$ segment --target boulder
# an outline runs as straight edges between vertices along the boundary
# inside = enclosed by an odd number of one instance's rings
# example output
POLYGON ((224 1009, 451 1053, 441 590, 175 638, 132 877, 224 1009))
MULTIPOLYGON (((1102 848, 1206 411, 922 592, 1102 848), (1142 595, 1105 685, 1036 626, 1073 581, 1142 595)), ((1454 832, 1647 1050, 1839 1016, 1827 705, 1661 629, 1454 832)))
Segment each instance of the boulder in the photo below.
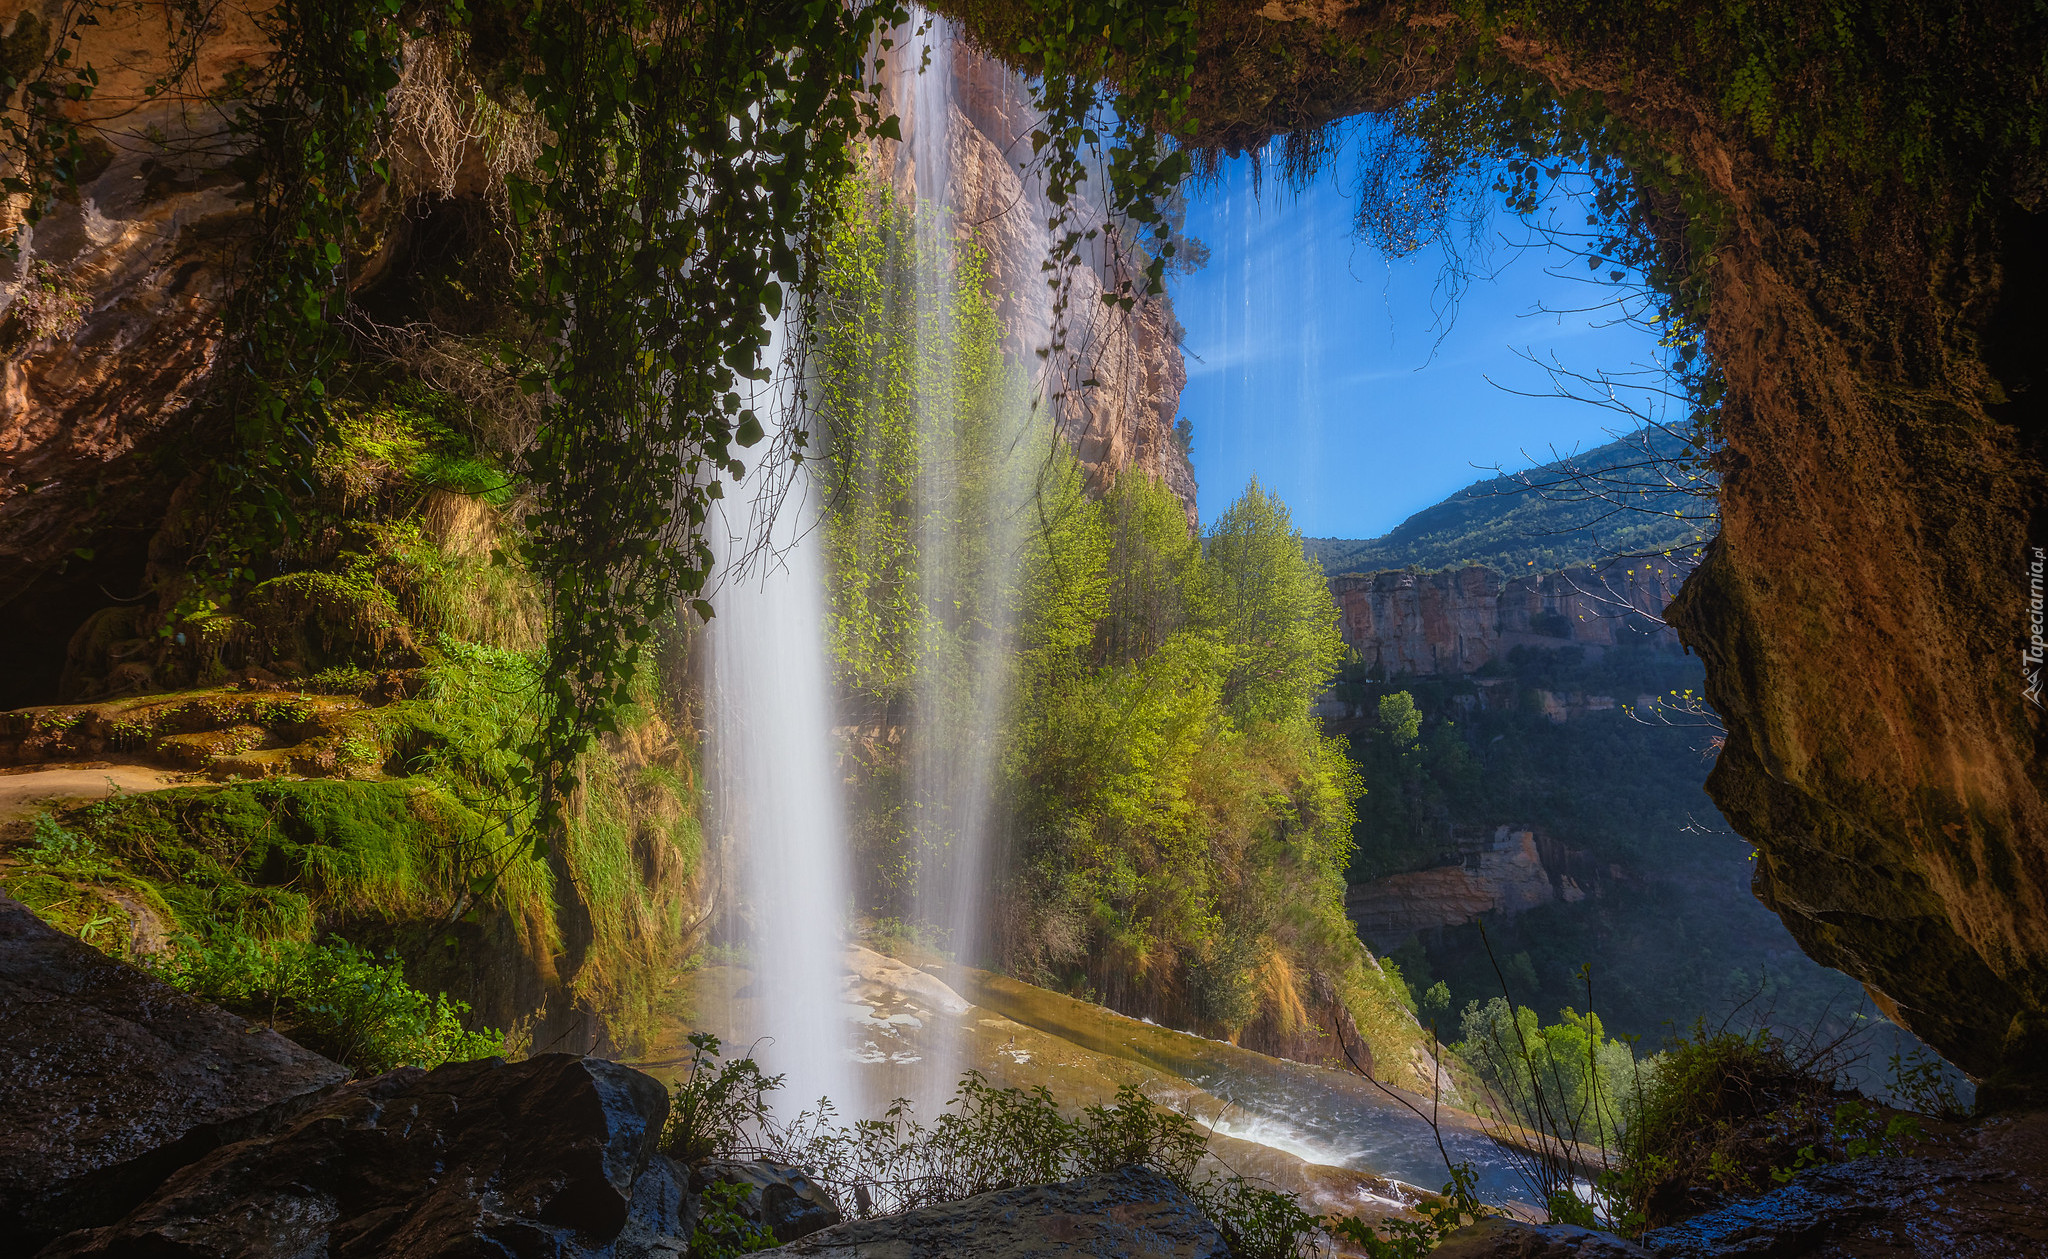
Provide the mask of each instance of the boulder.
POLYGON ((995 1192, 891 1216, 839 1224, 764 1255, 827 1259, 941 1259, 970 1254, 980 1259, 1009 1259, 1066 1254, 1116 1256, 1120 1259, 1229 1259, 1223 1235, 1190 1198, 1160 1174, 1143 1167, 1127 1167, 1117 1171, 1062 1183, 995 1192))
POLYGON ((1580 1227, 1560 1224, 1538 1225, 1505 1218, 1484 1219, 1450 1233, 1431 1254, 1431 1259, 1649 1259, 1649 1252, 1615 1236, 1580 1227))
POLYGON ((186 995, 49 927, 17 901, 0 896, 0 1101, 0 1254, 20 1254, 71 1229, 112 1222, 154 1190, 170 1173, 222 1145, 280 1126, 347 1079, 349 1070, 264 1029, 186 995))
POLYGON ((1805 1170, 1789 1184, 1760 1197, 1731 1203, 1672 1225, 1644 1233, 1641 1244, 1660 1259, 1719 1259, 1736 1256, 1829 1259, 1964 1259, 1977 1256, 2032 1257, 2048 1253, 2048 1111, 1991 1123, 1947 1141, 1929 1142, 1921 1155, 1871 1157, 1805 1170))
POLYGON ((690 1170, 690 1185, 693 1195, 700 1195, 714 1182, 746 1186, 749 1195, 738 1211, 749 1221, 767 1228, 779 1243, 786 1244, 841 1222, 840 1210, 823 1188, 799 1167, 767 1159, 743 1161, 711 1159, 697 1163, 690 1170))
POLYGON ((498 1059, 447 1065, 430 1072, 408 1067, 343 1090, 277 1134, 223 1147, 171 1177, 153 1197, 112 1226, 69 1235, 42 1252, 48 1258, 177 1255, 189 1258, 320 1255, 335 1259, 488 1255, 564 1259, 571 1256, 678 1255, 682 1250, 689 1210, 676 1169, 655 1150, 667 1112, 666 1092, 648 1075, 602 1060, 555 1053, 509 1065, 498 1059))

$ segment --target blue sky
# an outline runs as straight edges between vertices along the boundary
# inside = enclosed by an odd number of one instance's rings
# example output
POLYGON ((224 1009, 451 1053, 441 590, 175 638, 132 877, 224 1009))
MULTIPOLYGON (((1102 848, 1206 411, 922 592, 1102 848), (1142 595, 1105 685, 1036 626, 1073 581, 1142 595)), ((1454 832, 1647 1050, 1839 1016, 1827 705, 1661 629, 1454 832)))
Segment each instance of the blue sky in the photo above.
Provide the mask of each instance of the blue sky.
POLYGON ((1527 246, 1529 230, 1503 213, 1493 216, 1487 273, 1474 280, 1450 317, 1439 316, 1442 254, 1435 246, 1393 262, 1351 236, 1353 160, 1349 146, 1330 172, 1300 194, 1281 189, 1270 179, 1255 197, 1247 159, 1230 163, 1216 182, 1192 189, 1186 231, 1209 245, 1210 261, 1202 271, 1170 282, 1183 327, 1189 377, 1180 412, 1193 423, 1193 459, 1205 524, 1219 515, 1253 475, 1290 505, 1297 528, 1309 536, 1371 538, 1489 472, 1494 463, 1514 469, 1548 458, 1548 448, 1600 445, 1622 417, 1579 402, 1514 396, 1490 384, 1547 393, 1548 376, 1516 352, 1531 352, 1578 372, 1625 371, 1654 361, 1655 339, 1641 328, 1615 324, 1612 312, 1554 314, 1606 301, 1614 292, 1571 278, 1585 266, 1559 250, 1527 246))

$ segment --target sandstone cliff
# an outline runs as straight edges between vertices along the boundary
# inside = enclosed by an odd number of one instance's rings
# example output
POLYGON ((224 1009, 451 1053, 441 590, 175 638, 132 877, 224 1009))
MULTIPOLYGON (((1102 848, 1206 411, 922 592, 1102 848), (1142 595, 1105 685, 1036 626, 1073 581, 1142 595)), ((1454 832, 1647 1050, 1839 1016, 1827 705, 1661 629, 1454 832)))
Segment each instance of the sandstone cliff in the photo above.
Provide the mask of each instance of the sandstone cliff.
MULTIPOLYGON (((1483 916, 1511 916, 1545 903, 1582 901, 1587 894, 1569 874, 1549 869, 1535 831, 1503 825, 1489 833, 1458 840, 1455 862, 1353 885, 1346 893, 1346 910, 1361 934, 1382 952, 1391 951, 1416 932, 1470 922, 1483 916)), ((1562 845, 1549 845, 1561 853, 1562 845)))
POLYGON ((1577 646, 1595 658, 1612 645, 1642 645, 1658 651, 1680 651, 1677 635, 1659 619, 1679 586, 1679 572, 1655 561, 1622 561, 1602 567, 1507 579, 1485 566, 1428 574, 1402 570, 1337 576, 1329 583, 1340 610, 1340 631, 1366 667, 1388 676, 1462 674, 1474 672, 1519 646, 1541 649, 1577 646))
MULTIPOLYGON (((894 58, 887 83, 889 105, 901 119, 904 141, 892 153, 899 195, 948 209, 957 232, 987 252, 987 288, 1004 326, 1006 355, 1034 370, 1058 417, 1058 423, 1098 491, 1129 467, 1170 486, 1196 526, 1196 487, 1191 462, 1174 433, 1186 371, 1169 300, 1142 296, 1128 314, 1103 305, 1100 295, 1134 270, 1108 250, 1096 249, 1074 273, 1067 318, 1068 360, 1050 366, 1039 356, 1053 336, 1053 296, 1043 267, 1050 245, 1047 223, 1052 210, 1034 166, 1030 134, 1037 121, 1024 76, 953 35, 948 23, 938 22, 923 39, 911 42, 894 58), (928 47, 929 66, 918 73, 928 47)), ((1101 207, 1083 205, 1084 227, 1102 228, 1101 207)))

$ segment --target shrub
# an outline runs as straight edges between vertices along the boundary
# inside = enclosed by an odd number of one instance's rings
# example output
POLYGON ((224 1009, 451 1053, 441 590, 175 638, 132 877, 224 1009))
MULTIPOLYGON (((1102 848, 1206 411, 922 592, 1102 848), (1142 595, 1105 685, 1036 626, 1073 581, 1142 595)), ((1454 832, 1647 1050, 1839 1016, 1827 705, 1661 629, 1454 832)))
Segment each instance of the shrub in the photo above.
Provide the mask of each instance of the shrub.
POLYGON ((688 1252, 692 1259, 723 1259, 773 1248, 778 1243, 772 1231, 747 1217, 746 1208, 753 1190, 750 1186, 736 1182, 715 1181, 706 1186, 699 1202, 701 1211, 691 1237, 688 1252))
POLYGON ((404 982, 401 963, 393 956, 379 959, 335 937, 325 944, 289 941, 263 942, 224 932, 213 944, 188 943, 160 974, 174 986, 250 1019, 266 1023, 306 1047, 351 1067, 360 1078, 404 1066, 428 1067, 492 1056, 499 1052, 503 1036, 492 1030, 469 1031, 461 1024, 470 1007, 443 994, 430 997, 404 982))
POLYGON ((1440 1197, 1417 1204, 1415 1219, 1389 1219, 1374 1225, 1352 1217, 1325 1216, 1318 1222, 1331 1236, 1362 1248, 1369 1259, 1419 1259, 1435 1250, 1443 1239, 1456 1230, 1494 1212, 1480 1204, 1476 1196, 1477 1176, 1468 1162, 1450 1166, 1452 1180, 1443 1187, 1440 1197))
POLYGON ((1047 1183, 1138 1164, 1150 1166, 1188 1192, 1218 1224, 1237 1259, 1292 1259, 1314 1253, 1323 1222, 1303 1211, 1293 1196, 1259 1187, 1205 1162, 1208 1138, 1189 1116, 1153 1104, 1134 1085, 1123 1086, 1111 1104, 1086 1107, 1075 1119, 1065 1116, 1047 1089, 997 1088, 974 1070, 963 1075, 950 1106, 928 1126, 915 1119, 901 1098, 879 1119, 836 1124, 829 1103, 781 1125, 772 1116, 766 1095, 781 1086, 781 1076, 765 1076, 749 1057, 720 1062, 716 1037, 693 1034, 690 1072, 677 1084, 662 1148, 678 1158, 771 1156, 804 1167, 849 1218, 887 1214, 1023 1185, 1047 1183))
POLYGON ((1627 1044, 1607 1038, 1599 1016, 1563 1008, 1558 1024, 1544 1025, 1528 1007, 1510 1008, 1505 998, 1495 998, 1484 1005, 1468 1004, 1461 1021, 1461 1040, 1453 1049, 1473 1067, 1492 1109, 1502 1117, 1551 1133, 1569 1142, 1607 1147, 1615 1143, 1643 1087, 1638 1066, 1627 1044))
POLYGON ((783 1076, 765 1076, 750 1056, 720 1063, 721 1041, 710 1033, 694 1032, 687 1038, 692 1047, 688 1073, 676 1084, 661 1142, 662 1151, 685 1162, 746 1151, 749 1141, 771 1126, 766 1095, 781 1086, 783 1076))
POLYGON ((361 694, 377 684, 377 675, 370 670, 356 665, 339 665, 320 670, 306 679, 304 685, 306 690, 327 694, 342 695, 361 694))
POLYGON ((1869 1111, 1836 1086, 1830 1046, 1797 1049, 1764 1028, 1748 1033, 1709 1031, 1700 1023, 1690 1037, 1674 1041, 1656 1059, 1637 1116, 1622 1140, 1620 1165, 1602 1180, 1617 1220, 1626 1228, 1657 1227, 1726 1199, 1769 1191, 1798 1168, 1850 1154, 1852 1140, 1863 1153, 1884 1140, 1882 1120, 1872 1130, 1869 1111))

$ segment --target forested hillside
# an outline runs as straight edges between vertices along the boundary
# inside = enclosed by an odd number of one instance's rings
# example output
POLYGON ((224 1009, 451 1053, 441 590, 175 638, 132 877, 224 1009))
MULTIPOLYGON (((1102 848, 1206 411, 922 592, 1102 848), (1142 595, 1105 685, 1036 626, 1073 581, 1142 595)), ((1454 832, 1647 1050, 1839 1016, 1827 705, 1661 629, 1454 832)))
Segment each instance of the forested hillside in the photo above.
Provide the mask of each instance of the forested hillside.
POLYGON ((1618 556, 1691 551, 1713 535, 1712 502, 1698 495, 1707 478, 1693 444, 1661 429, 1645 428, 1593 449, 1572 453, 1526 471, 1482 479, 1414 515, 1382 537, 1368 540, 1308 538, 1309 553, 1331 575, 1408 567, 1429 571, 1483 563, 1513 575, 1533 567, 1539 573, 1592 564, 1618 556))

